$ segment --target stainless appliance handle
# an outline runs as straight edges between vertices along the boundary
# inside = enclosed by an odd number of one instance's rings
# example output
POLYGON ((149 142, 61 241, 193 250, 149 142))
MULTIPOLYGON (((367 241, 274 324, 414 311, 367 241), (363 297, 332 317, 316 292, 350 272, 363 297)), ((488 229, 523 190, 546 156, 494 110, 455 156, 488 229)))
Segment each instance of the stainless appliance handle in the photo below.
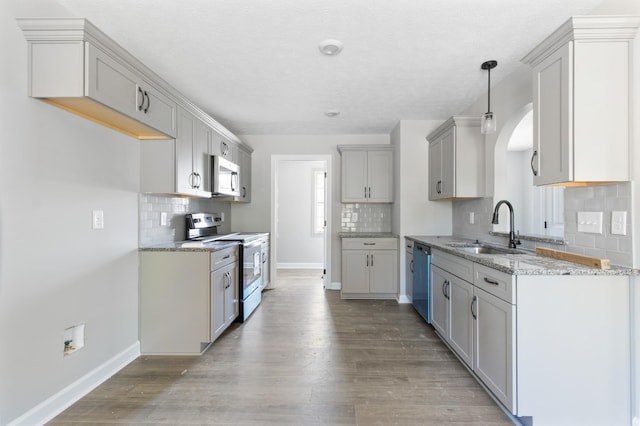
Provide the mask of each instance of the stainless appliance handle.
POLYGON ((412 259, 410 262, 410 271, 413 272, 414 272, 414 262, 412 259))

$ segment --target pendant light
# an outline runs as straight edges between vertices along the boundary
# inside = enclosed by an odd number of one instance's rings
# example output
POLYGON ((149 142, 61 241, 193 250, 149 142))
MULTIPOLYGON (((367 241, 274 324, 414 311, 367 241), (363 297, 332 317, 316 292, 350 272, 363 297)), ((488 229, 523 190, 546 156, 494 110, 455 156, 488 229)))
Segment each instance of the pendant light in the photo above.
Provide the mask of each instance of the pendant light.
POLYGON ((491 70, 497 66, 497 61, 493 60, 485 62, 481 64, 481 69, 488 71, 488 92, 487 96, 488 102, 487 112, 481 116, 481 134, 490 134, 496 132, 496 118, 495 113, 491 112, 490 103, 490 76, 491 70))

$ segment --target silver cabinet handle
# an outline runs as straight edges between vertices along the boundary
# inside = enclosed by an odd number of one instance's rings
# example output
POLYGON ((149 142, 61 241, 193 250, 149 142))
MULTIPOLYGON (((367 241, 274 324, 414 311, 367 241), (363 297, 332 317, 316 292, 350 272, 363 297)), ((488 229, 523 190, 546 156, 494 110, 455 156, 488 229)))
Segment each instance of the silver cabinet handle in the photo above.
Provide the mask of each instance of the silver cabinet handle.
POLYGON ((364 197, 366 200, 367 196, 367 188, 365 185, 364 190, 364 197))
POLYGON ((363 245, 370 246, 376 245, 376 243, 366 242, 364 243, 363 244, 363 245))
POLYGON ((414 270, 414 263, 412 259, 410 262, 410 270, 413 274, 414 270))
POLYGON ((372 253, 371 258, 371 265, 373 268, 374 264, 374 256, 372 253))
POLYGON ((477 301, 477 296, 473 296, 473 298, 470 306, 471 314, 474 319, 477 319, 477 311, 476 313, 474 309, 474 305, 476 305, 477 301))
POLYGON ((143 90, 138 86, 138 92, 141 98, 140 103, 138 106, 138 110, 141 111, 142 111, 145 102, 145 98, 143 90))
POLYGON ((484 282, 494 285, 499 285, 499 282, 496 281, 488 278, 486 277, 483 278, 484 282))
POLYGON ((150 107, 150 99, 149 95, 147 91, 144 91, 144 95, 147 101, 147 105, 143 112, 144 112, 146 115, 150 107))
POLYGON ((369 267, 369 256, 367 253, 366 258, 366 266, 369 267))
POLYGON ((534 161, 538 154, 537 150, 534 150, 531 159, 531 169, 534 176, 538 176, 538 170, 535 169, 534 165, 534 161))
POLYGON ((189 185, 191 188, 195 188, 195 180, 196 176, 195 172, 191 172, 189 176, 189 185))
POLYGON ((370 200, 371 196, 371 187, 368 187, 368 197, 370 200))
POLYGON ((444 280, 442 288, 443 293, 444 297, 448 300, 450 299, 450 297, 448 293, 448 288, 450 284, 450 281, 446 280, 444 280))

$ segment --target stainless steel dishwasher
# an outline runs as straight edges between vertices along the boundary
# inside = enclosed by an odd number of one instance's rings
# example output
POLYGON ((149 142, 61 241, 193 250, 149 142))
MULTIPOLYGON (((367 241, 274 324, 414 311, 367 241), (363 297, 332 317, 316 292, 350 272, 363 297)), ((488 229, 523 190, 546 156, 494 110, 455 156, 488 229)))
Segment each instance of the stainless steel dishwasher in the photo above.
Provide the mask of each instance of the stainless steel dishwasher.
POLYGON ((431 323, 431 288, 430 284, 431 264, 431 250, 429 246, 416 242, 415 241, 413 253, 413 263, 414 267, 413 276, 413 299, 412 303, 417 312, 424 318, 427 323, 431 323))

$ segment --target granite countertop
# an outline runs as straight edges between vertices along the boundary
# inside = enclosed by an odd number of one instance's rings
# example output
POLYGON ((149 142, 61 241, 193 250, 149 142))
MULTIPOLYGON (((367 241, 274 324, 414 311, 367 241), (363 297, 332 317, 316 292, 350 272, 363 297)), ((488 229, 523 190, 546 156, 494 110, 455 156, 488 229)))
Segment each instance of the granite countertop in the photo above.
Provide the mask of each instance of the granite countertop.
POLYGON ((140 252, 157 251, 168 251, 191 252, 210 252, 220 250, 239 245, 240 241, 217 241, 201 244, 196 244, 199 242, 189 241, 178 241, 180 242, 167 243, 138 248, 140 252), (184 243, 191 243, 189 244, 183 247, 184 243))
MULTIPOLYGON (((518 254, 507 253, 503 254, 475 254, 459 249, 466 244, 472 244, 476 240, 468 240, 446 236, 406 236, 407 239, 427 245, 433 249, 437 249, 512 275, 622 275, 627 276, 636 275, 640 273, 637 269, 612 265, 610 270, 604 270, 561 260, 536 255, 534 251, 523 249, 518 249, 518 254)), ((498 246, 493 243, 486 245, 498 246)))
POLYGON ((399 235, 389 232, 340 232, 338 234, 339 238, 399 238, 399 235))

